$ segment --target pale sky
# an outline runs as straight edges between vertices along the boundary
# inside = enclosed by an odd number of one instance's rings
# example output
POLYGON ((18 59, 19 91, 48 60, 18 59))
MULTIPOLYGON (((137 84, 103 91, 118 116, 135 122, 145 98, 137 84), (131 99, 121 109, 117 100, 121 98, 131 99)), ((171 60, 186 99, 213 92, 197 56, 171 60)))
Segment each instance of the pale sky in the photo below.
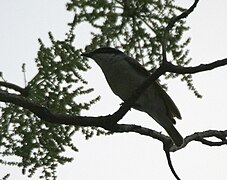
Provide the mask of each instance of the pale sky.
MULTIPOLYGON (((82 180, 127 180, 150 179, 161 180, 166 179, 171 180, 175 179, 169 169, 161 143, 149 137, 142 136, 134 133, 126 133, 122 134, 115 134, 111 136, 105 136, 95 137, 86 141, 82 135, 77 134, 74 139, 75 143, 79 149, 78 153, 67 152, 67 154, 74 157, 74 161, 63 166, 59 166, 57 174, 59 179, 69 180, 73 179, 82 180)), ((27 75, 29 81, 37 72, 34 61, 38 48, 38 43, 37 39, 42 38, 48 45, 48 32, 51 31, 57 40, 63 38, 68 29, 67 24, 72 18, 72 13, 65 11, 65 5, 66 1, 43 0, 37 1, 22 0, 18 1, 9 0, 1 2, 0 11, 0 21, 1 25, 0 32, 0 58, 1 70, 6 80, 13 83, 23 86, 23 75, 21 72, 21 67, 22 63, 26 63, 27 75)), ((186 85, 178 80, 168 80, 169 89, 168 93, 176 103, 182 114, 183 120, 178 122, 176 127, 184 137, 198 131, 203 131, 211 129, 220 130, 227 129, 226 109, 227 107, 227 66, 194 75, 194 83, 198 90, 203 95, 203 99, 198 99, 188 90, 186 85)), ((187 23, 191 28, 186 34, 192 38, 189 48, 192 59, 192 65, 198 65, 202 63, 207 63, 227 57, 227 13, 226 9, 227 5, 227 0, 208 0, 200 2, 195 10, 187 19, 187 23)), ((184 180, 199 180, 203 179, 210 180, 216 179, 221 180, 225 180, 227 176, 227 171, 226 167, 227 159, 227 150, 225 146, 221 147, 209 147, 196 142, 192 142, 184 149, 171 154, 173 164, 179 176, 184 180)), ((102 98, 99 102, 92 107, 90 111, 83 111, 83 115, 97 116, 98 115, 105 115, 114 112, 122 101, 112 93, 106 82, 100 69, 94 62, 90 61, 91 69, 84 75, 88 78, 89 86, 95 88, 95 94, 100 94, 102 98)), ((159 126, 147 115, 138 111, 132 110, 119 123, 137 124, 159 131, 165 131, 159 126)), ((8 166, 7 167, 0 165, 0 178, 7 173, 11 174, 9 180, 21 180, 30 179, 21 174, 21 169, 8 166)), ((75 46, 83 47, 83 44, 89 43, 88 29, 82 25, 77 31, 77 44, 75 46)), ((182 1, 177 0, 187 8, 193 1, 182 1)), ((38 179, 37 175, 31 179, 38 179)))

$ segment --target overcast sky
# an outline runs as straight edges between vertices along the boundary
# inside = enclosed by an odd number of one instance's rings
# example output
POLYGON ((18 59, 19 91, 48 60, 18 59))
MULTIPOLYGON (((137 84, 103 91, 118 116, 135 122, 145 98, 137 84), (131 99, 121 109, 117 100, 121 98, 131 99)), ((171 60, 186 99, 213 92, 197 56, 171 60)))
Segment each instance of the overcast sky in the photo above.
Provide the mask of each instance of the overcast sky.
MULTIPOLYGON (((151 138, 132 133, 126 133, 124 134, 116 134, 106 137, 94 137, 86 142, 82 135, 76 135, 74 141, 79 149, 79 153, 75 153, 69 152, 68 154, 74 157, 74 161, 58 168, 58 179, 97 180, 129 180, 147 179, 164 180, 162 179, 175 180, 169 168, 160 142, 151 138)), ((48 33, 50 30, 57 39, 63 39, 68 29, 67 24, 72 18, 72 14, 65 10, 65 5, 66 1, 42 0, 38 1, 18 0, 1 1, 0 12, 0 61, 1 69, 7 81, 23 86, 23 75, 21 71, 22 62, 27 64, 27 79, 30 80, 37 72, 34 61, 38 48, 38 38, 43 39, 48 45, 48 33)), ((183 120, 178 122, 176 127, 184 137, 198 131, 202 131, 211 129, 222 130, 227 129, 226 111, 227 107, 227 66, 213 70, 194 75, 194 83, 200 93, 203 95, 203 99, 197 99, 192 92, 187 90, 187 86, 178 80, 168 80, 169 89, 168 93, 173 99, 179 108, 182 114, 183 120)), ((207 63, 227 57, 227 0, 207 0, 199 2, 198 6, 195 10, 187 19, 187 23, 191 28, 186 35, 192 37, 192 41, 189 46, 190 52, 190 56, 193 60, 191 65, 198 65, 202 63, 207 63)), ((227 159, 227 151, 226 147, 212 147, 205 146, 199 143, 193 142, 182 150, 171 154, 173 164, 179 176, 184 180, 198 180, 202 179, 211 180, 215 179, 222 180, 226 179, 227 175, 226 165, 227 159)), ((91 61, 90 64, 92 68, 85 75, 88 79, 90 86, 95 88, 95 94, 100 94, 103 99, 93 106, 89 112, 84 111, 82 115, 105 115, 111 113, 116 110, 121 102, 110 90, 100 70, 96 64, 91 61)), ((132 110, 123 118, 122 123, 137 124, 163 132, 163 129, 156 124, 149 116, 141 112, 132 110)), ((10 180, 23 180, 29 178, 21 175, 21 171, 17 168, 7 167, 0 165, 0 178, 7 173, 11 173, 10 180)), ((81 47, 89 41, 88 30, 82 25, 77 31, 77 47, 81 47)), ((188 7, 192 1, 183 2, 178 0, 184 7, 188 7)), ((38 179, 36 176, 31 179, 38 179)))

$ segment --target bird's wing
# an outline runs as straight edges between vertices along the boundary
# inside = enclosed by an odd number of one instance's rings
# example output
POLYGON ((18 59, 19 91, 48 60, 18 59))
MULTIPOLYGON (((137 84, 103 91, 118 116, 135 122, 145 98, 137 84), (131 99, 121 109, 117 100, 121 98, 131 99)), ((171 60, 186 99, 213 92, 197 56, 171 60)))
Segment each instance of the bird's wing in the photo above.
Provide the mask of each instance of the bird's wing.
POLYGON ((125 59, 135 70, 143 75, 147 76, 151 75, 150 74, 139 62, 132 58, 128 56, 126 57, 125 58, 125 59))
MULTIPOLYGON (((156 80, 154 84, 154 85, 157 90, 157 93, 158 91, 161 98, 162 98, 164 102, 168 112, 168 114, 173 123, 175 124, 175 119, 174 121, 173 117, 177 117, 177 118, 181 119, 181 115, 177 107, 173 101, 170 97, 164 90, 156 80)), ((126 57, 125 60, 138 72, 144 75, 145 76, 149 76, 150 74, 139 62, 134 59, 130 57, 126 57)))
POLYGON ((175 119, 174 121, 173 117, 178 117, 176 118, 181 119, 181 115, 180 112, 175 104, 168 94, 167 94, 158 82, 155 82, 157 83, 153 83, 155 84, 155 88, 158 90, 156 91, 160 93, 159 94, 161 97, 163 99, 168 111, 168 114, 174 124, 175 124, 175 119))

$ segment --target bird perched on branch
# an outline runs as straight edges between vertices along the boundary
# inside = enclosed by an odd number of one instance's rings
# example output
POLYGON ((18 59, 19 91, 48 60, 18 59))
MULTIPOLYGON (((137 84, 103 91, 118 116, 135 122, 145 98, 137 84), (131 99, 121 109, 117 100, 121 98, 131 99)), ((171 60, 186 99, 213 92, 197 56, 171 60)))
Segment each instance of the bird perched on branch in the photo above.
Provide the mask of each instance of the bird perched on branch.
MULTIPOLYGON (((131 96, 134 91, 147 79, 150 74, 138 61, 128 56, 119 50, 114 48, 107 47, 103 47, 87 53, 83 53, 82 56, 88 57, 93 59, 99 65, 102 70, 109 85, 113 92, 118 96, 124 101, 131 96)), ((132 107, 135 109, 145 112, 149 115, 159 124, 164 128, 171 138, 176 145, 179 146, 183 144, 183 138, 173 125, 176 123, 174 116, 181 120, 181 116, 179 111, 172 99, 169 96, 161 87, 158 82, 154 82, 143 92, 132 107)))

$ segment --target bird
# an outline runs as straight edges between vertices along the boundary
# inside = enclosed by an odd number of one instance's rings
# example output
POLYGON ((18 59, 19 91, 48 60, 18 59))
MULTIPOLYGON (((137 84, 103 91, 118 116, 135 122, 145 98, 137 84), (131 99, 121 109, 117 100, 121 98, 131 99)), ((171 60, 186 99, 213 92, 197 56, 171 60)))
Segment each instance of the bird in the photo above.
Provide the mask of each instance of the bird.
MULTIPOLYGON (((128 99, 132 94, 150 75, 150 73, 135 59, 129 56, 118 49, 110 47, 102 47, 91 51, 80 54, 85 57, 93 59, 98 65, 101 69, 110 87, 114 94, 118 96, 124 101, 128 99)), ((146 113, 154 119, 157 123, 163 127, 174 143, 178 147, 183 144, 183 138, 174 126, 176 123, 175 117, 181 120, 181 114, 174 102, 161 86, 158 81, 155 81, 141 94, 133 105, 132 108, 146 113)))

